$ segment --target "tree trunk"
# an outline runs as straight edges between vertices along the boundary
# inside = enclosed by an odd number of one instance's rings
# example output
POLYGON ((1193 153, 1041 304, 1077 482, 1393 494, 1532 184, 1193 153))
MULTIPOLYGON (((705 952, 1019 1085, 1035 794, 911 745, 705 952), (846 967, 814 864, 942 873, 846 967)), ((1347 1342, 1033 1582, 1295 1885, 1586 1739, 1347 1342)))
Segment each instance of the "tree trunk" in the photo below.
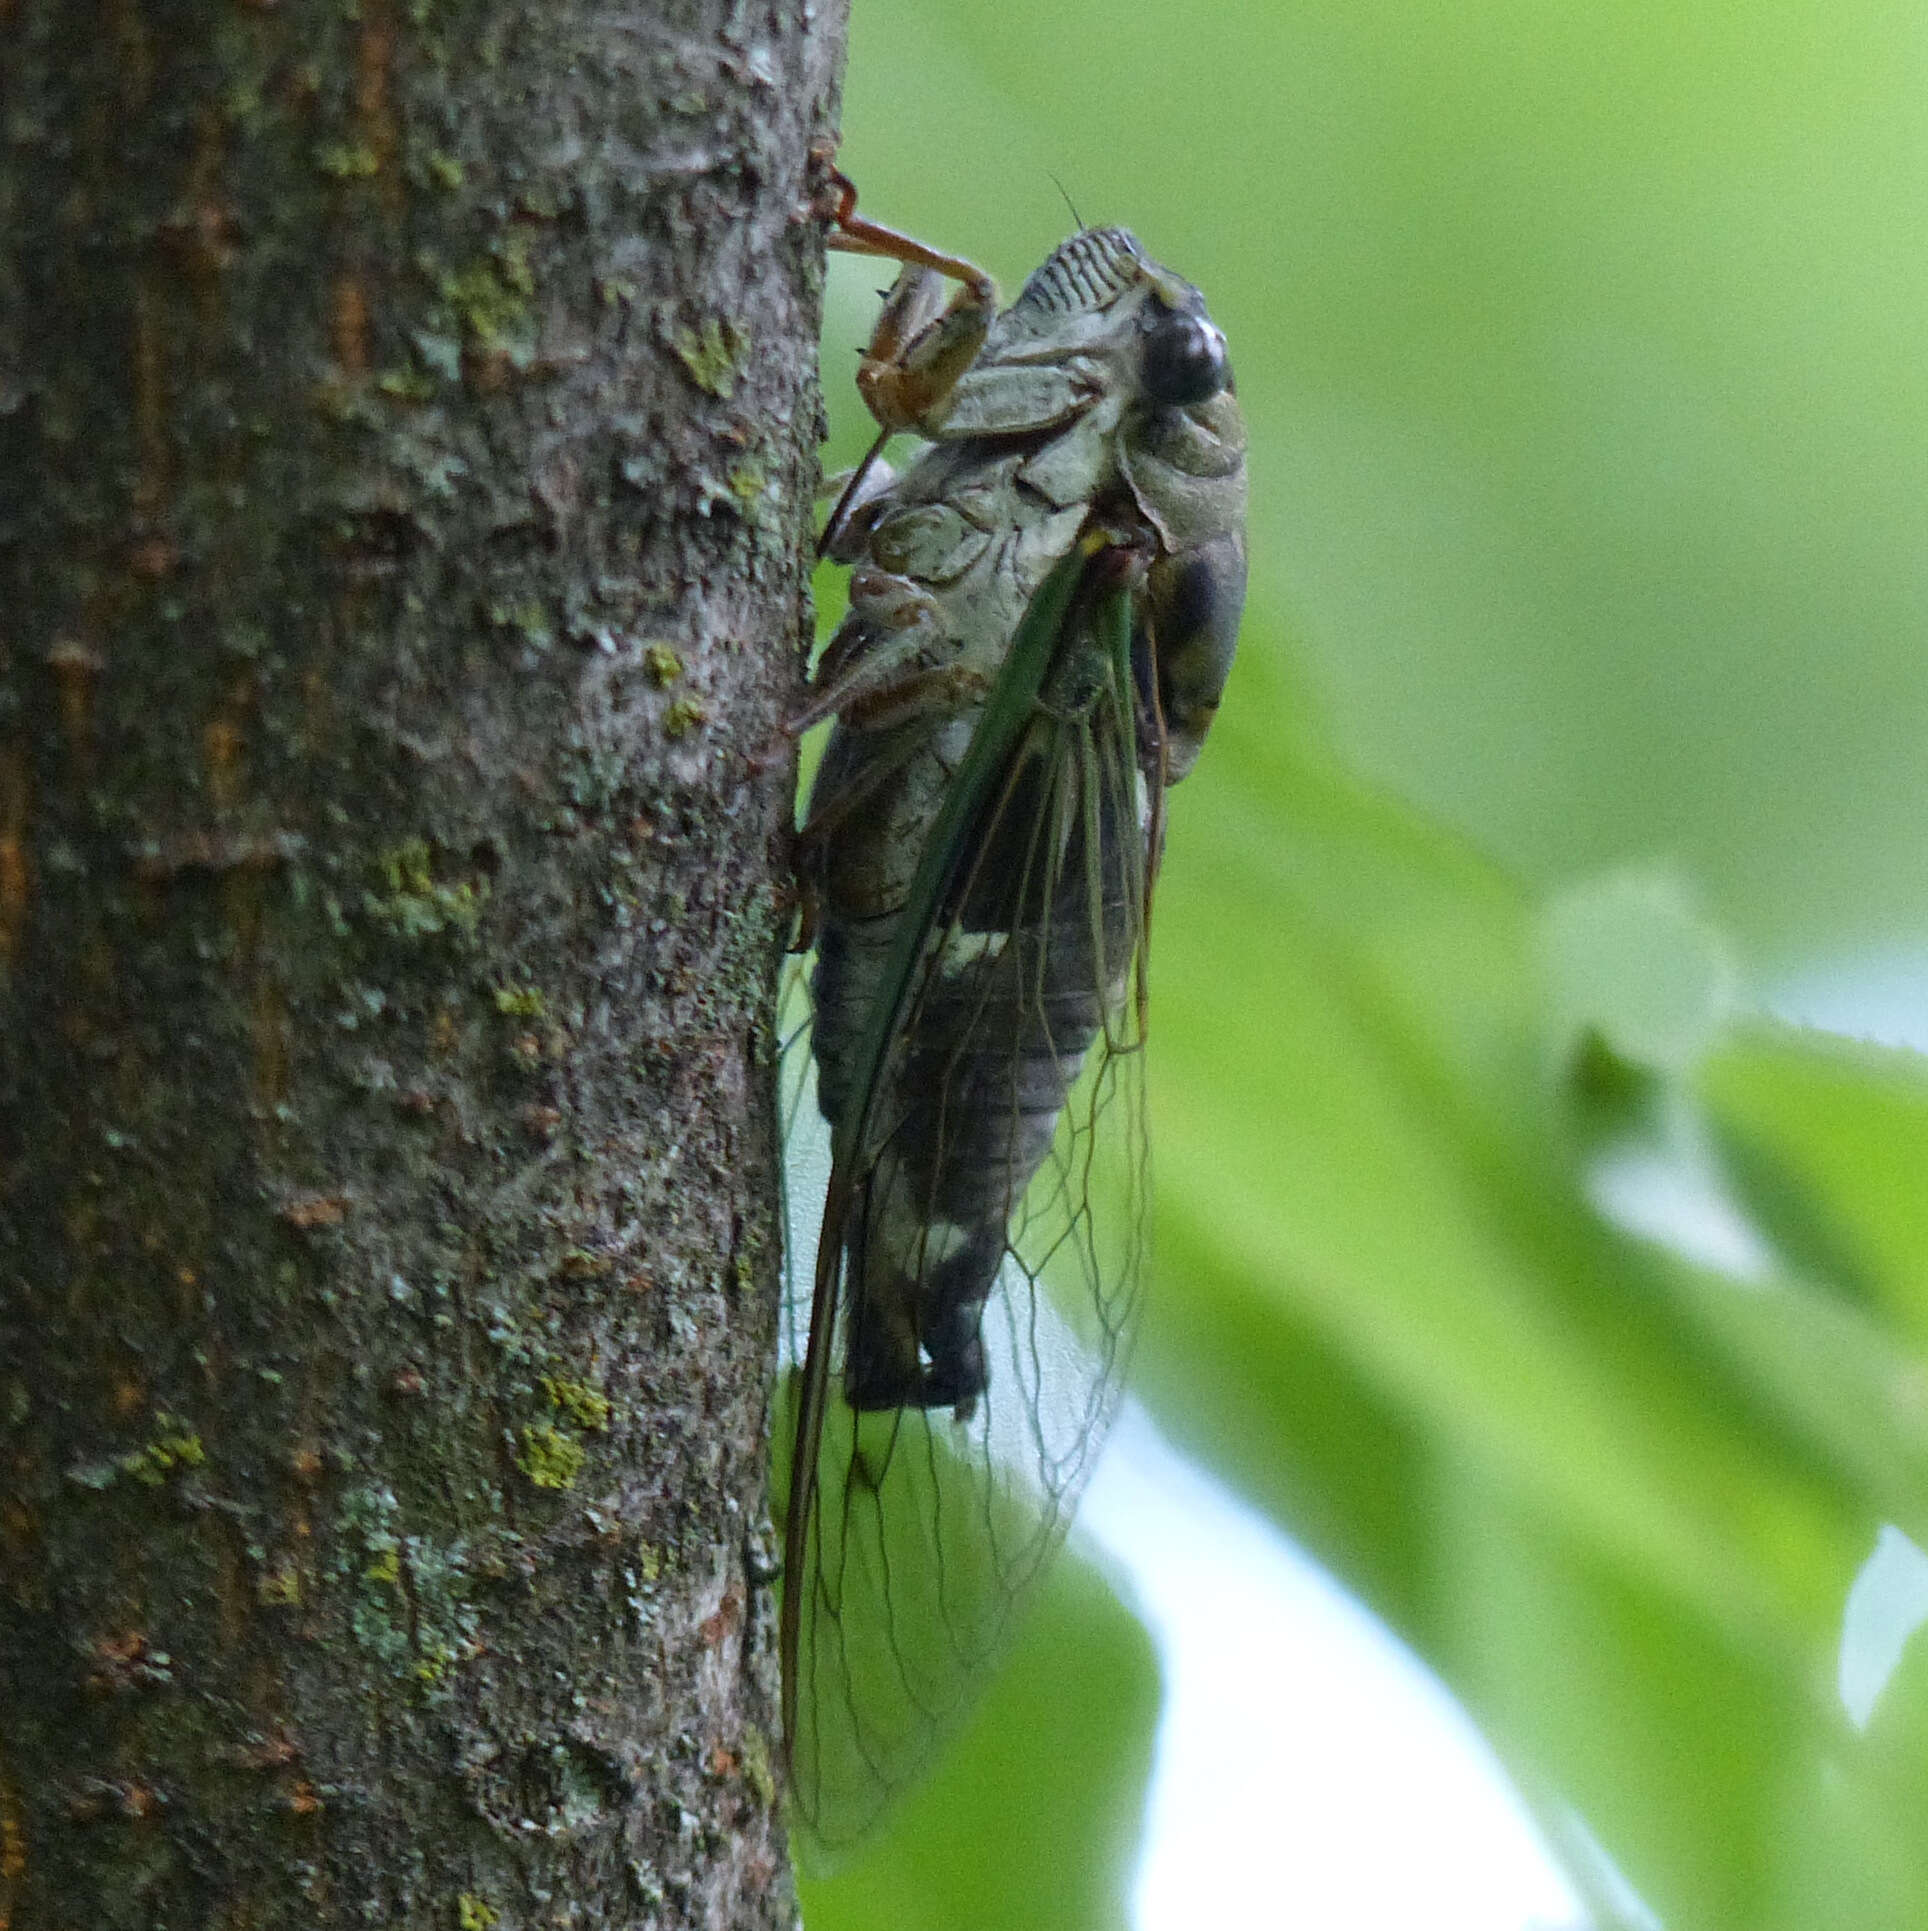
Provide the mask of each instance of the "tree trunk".
POLYGON ((0 1931, 106 1927, 786 1925, 793 1916, 777 1811, 763 1438, 776 1283, 771 995, 782 935, 789 761, 760 756, 796 680, 818 412, 814 378, 821 261, 810 145, 833 124, 840 0, 692 0, 648 10, 549 0, 0 0, 0 1682, 0 1931))

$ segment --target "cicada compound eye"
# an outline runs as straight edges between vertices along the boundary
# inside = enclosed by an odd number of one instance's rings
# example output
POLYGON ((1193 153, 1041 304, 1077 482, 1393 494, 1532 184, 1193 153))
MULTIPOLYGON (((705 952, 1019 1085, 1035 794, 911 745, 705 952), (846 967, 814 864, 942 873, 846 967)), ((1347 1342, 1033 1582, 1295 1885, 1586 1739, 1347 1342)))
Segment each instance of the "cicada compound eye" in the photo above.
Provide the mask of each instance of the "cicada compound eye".
POLYGON ((1155 313, 1147 328, 1143 354, 1143 379, 1148 395, 1157 403, 1168 406, 1187 406, 1204 402, 1226 387, 1231 377, 1224 334, 1202 315, 1172 309, 1155 313))

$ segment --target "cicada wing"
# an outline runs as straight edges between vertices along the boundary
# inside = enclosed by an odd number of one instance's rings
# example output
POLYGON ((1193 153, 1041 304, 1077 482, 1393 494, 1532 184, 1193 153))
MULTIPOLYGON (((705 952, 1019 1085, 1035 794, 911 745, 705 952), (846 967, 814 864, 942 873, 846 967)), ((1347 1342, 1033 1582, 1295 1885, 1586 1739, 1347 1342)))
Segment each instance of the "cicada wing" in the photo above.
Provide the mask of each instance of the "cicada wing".
POLYGON ((959 1720, 1066 1529, 1116 1405, 1143 1274, 1149 1209, 1140 991, 1150 835, 1123 594, 1069 599, 1021 709, 989 708, 974 745, 976 800, 940 823, 917 932, 902 947, 909 965, 868 1073, 863 1126, 842 1131, 807 1311, 793 1295, 775 1439, 790 1449, 784 1617, 788 1762, 804 1850, 820 1856, 862 1833, 959 1720))
MULTIPOLYGON (((797 955, 785 961, 778 992, 778 1086, 783 1155, 781 1166, 784 1249, 779 1334, 779 1402, 785 1398, 784 1380, 803 1367, 808 1338, 813 1270, 822 1213, 832 1167, 830 1132, 818 1106, 816 1072, 812 1056, 809 984, 811 956, 797 955)), ((778 1427, 772 1437, 780 1452, 786 1450, 790 1432, 778 1427)))

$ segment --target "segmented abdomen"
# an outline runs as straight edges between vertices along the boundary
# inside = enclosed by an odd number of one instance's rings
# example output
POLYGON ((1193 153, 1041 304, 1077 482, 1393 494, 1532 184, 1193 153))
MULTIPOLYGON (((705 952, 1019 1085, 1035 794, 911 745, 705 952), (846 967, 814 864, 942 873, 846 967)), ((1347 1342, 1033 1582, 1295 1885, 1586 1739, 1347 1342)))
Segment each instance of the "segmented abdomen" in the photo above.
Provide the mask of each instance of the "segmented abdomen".
MULTIPOLYGON (((1123 1002, 1136 910, 1129 883, 1138 871, 1118 841, 1142 835, 1114 806, 1083 814, 1077 807, 1078 772, 1060 770, 1016 786, 958 882, 916 978, 917 992, 879 1076, 854 1160, 858 1178, 845 1224, 845 1396, 854 1409, 969 1404, 987 1385, 980 1321, 1006 1252, 1012 1218, 1051 1150, 1058 1123, 1091 1041, 1123 1002)), ((840 1139, 855 1128, 842 1109, 865 1106, 866 1095, 849 1090, 850 1032, 872 1012, 896 932, 890 914, 848 920, 827 903, 814 985, 822 1105, 840 1139)))

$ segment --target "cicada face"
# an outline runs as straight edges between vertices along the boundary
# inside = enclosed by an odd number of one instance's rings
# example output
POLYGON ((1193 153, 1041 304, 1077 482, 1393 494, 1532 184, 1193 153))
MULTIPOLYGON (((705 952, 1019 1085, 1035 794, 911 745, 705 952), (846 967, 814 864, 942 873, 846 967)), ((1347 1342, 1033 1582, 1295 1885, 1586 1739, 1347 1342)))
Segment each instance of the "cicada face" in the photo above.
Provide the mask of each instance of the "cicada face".
POLYGON ((1223 340, 1195 289, 1152 261, 1124 229, 1086 230, 1060 246, 1002 314, 981 272, 856 219, 846 205, 841 232, 868 252, 916 253, 891 297, 864 388, 886 430, 913 429, 928 445, 902 473, 860 477, 826 530, 826 548, 852 566, 850 612, 825 652, 801 718, 836 715, 800 841, 817 922, 811 996, 814 1105, 830 1135, 830 1172, 808 1296, 800 1296, 777 1427, 791 1445, 783 1611, 786 1740, 796 1812, 819 1844, 855 1835, 920 1764, 1005 1640, 1018 1604, 1062 1535, 1118 1396, 1145 1260, 1144 946, 1168 785, 1189 769, 1216 708, 1231 658, 1244 585, 1244 441, 1223 340), (932 299, 930 263, 963 283, 948 306, 932 299))

